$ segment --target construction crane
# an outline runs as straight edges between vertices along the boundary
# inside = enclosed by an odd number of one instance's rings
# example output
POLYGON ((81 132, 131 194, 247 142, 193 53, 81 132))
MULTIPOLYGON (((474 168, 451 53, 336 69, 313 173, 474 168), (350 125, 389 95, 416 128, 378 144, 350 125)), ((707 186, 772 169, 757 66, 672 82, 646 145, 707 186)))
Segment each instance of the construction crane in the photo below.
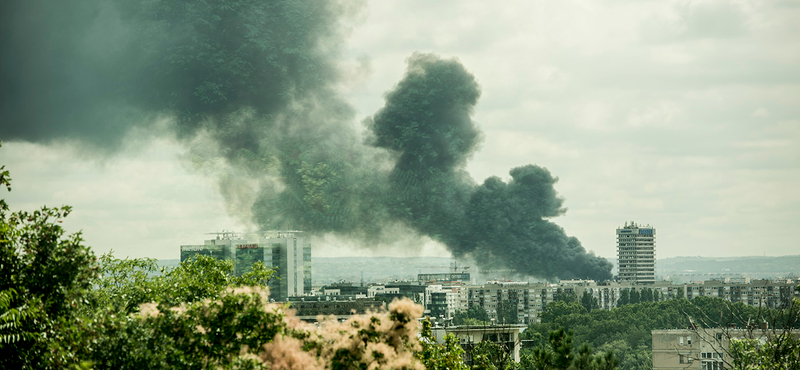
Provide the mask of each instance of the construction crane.
POLYGON ((489 270, 479 270, 479 273, 488 273, 507 272, 515 272, 518 270, 512 269, 493 269, 489 270))
POLYGON ((239 238, 243 234, 235 231, 225 230, 224 229, 220 232, 204 233, 207 235, 216 235, 216 239, 230 239, 239 238))
MULTIPOLYGON (((441 269, 445 268, 452 269, 452 272, 458 272, 458 266, 457 262, 453 262, 455 263, 452 263, 448 266, 441 265, 421 266, 421 268, 436 268, 441 269)), ((467 267, 462 267, 462 272, 467 272, 465 271, 471 267, 472 266, 465 266, 467 267)))

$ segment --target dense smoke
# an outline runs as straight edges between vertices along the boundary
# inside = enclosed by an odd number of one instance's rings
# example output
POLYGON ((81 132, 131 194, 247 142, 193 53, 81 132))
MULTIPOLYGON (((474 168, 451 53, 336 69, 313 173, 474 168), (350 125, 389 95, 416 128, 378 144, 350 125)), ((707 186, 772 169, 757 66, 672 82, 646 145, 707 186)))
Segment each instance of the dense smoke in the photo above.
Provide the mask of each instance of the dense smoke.
POLYGON ((0 101, 5 123, 0 126, 0 139, 38 142, 71 139, 112 153, 131 128, 148 128, 157 116, 172 118, 172 134, 189 148, 192 162, 201 170, 211 168, 231 212, 264 229, 300 229, 316 235, 332 233, 367 245, 387 241, 388 230, 401 226, 445 244, 454 255, 475 257, 482 266, 513 268, 523 274, 548 278, 610 278, 610 263, 589 253, 550 219, 566 212, 553 186, 557 180, 545 169, 531 165, 512 169, 509 183, 493 177, 478 186, 464 169, 483 137, 472 116, 481 91, 475 78, 455 59, 442 59, 432 54, 413 54, 408 60, 408 72, 386 96, 386 105, 365 121, 367 139, 356 134, 353 111, 337 94, 336 87, 342 78, 337 51, 346 37, 347 21, 360 10, 359 4, 310 1, 244 1, 202 3, 187 1, 85 1, 80 4, 40 0, 5 3, 2 10, 0 101))

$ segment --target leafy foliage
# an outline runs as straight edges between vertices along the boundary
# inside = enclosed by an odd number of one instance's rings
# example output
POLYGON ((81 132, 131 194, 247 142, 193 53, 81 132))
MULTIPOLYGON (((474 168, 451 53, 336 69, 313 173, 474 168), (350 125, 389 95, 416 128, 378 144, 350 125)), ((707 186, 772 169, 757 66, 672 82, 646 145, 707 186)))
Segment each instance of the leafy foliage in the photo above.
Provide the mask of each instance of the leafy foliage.
POLYGON ((482 306, 477 305, 473 305, 466 311, 459 311, 455 313, 453 320, 453 325, 485 325, 489 324, 490 320, 489 315, 482 306))
POLYGON ((508 300, 503 300, 498 302, 497 309, 497 318, 498 324, 517 324, 518 322, 517 306, 516 301, 508 300))
POLYGON ((615 369, 619 362, 614 353, 610 351, 594 354, 590 344, 584 343, 576 348, 573 339, 573 333, 560 328, 549 333, 549 339, 546 345, 535 348, 528 354, 524 354, 521 360, 520 367, 525 370, 566 369, 586 369, 596 370, 615 369))
MULTIPOLYGON (((574 343, 587 344, 603 352, 612 351, 619 360, 619 369, 631 369, 648 368, 652 366, 652 357, 651 353, 652 341, 651 331, 657 329, 685 328, 694 325, 700 328, 725 327, 733 326, 741 328, 747 327, 749 323, 766 321, 783 328, 797 326, 798 320, 790 320, 797 315, 797 311, 786 309, 778 311, 762 309, 738 303, 731 303, 717 298, 707 297, 696 297, 690 301, 685 299, 651 302, 629 303, 611 310, 587 310, 583 301, 568 303, 561 301, 555 301, 547 305, 541 316, 541 323, 533 323, 522 335, 523 339, 531 340, 541 346, 543 341, 552 331, 564 328, 574 333, 574 343)), ((655 299, 655 295, 648 294, 648 289, 641 289, 638 298, 655 299)), ((530 351, 533 360, 542 361, 543 352, 530 351)), ((632 296, 622 290, 621 299, 632 296)))
MULTIPOLYGON (((83 303, 83 291, 89 287, 91 278, 96 274, 95 257, 88 247, 83 245, 80 233, 66 235, 60 223, 71 211, 71 207, 51 208, 45 207, 32 212, 10 212, 4 200, 0 205, 0 277, 0 291, 3 295, 2 306, 3 343, 1 347, 5 356, 0 356, 0 368, 61 368, 74 361, 71 350, 62 348, 62 329, 76 321, 73 308, 83 303)), ((8 174, 4 172, 1 183, 10 189, 8 174)))
POLYGON ((92 281, 94 288, 88 294, 94 308, 109 306, 116 310, 127 313, 136 312, 141 304, 155 302, 171 305, 194 302, 205 299, 218 299, 226 289, 231 287, 252 286, 266 287, 275 272, 259 262, 255 262, 251 270, 239 277, 233 274, 233 261, 218 260, 207 256, 197 255, 173 269, 159 268, 155 260, 146 258, 136 259, 115 259, 111 253, 100 257, 99 276, 92 281))
POLYGON ((730 353, 733 358, 733 369, 740 370, 758 370, 775 369, 784 370, 800 368, 800 339, 795 337, 790 333, 783 333, 764 342, 754 339, 747 338, 739 339, 732 339, 730 346, 730 353))
POLYGON ((456 337, 452 335, 445 336, 443 344, 438 344, 433 334, 430 321, 426 319, 422 321, 422 328, 420 334, 420 344, 422 349, 415 355, 420 359, 427 370, 467 370, 468 366, 464 364, 462 356, 464 352, 456 337))
POLYGON ((509 351, 500 344, 490 341, 483 341, 476 344, 474 348, 471 349, 472 365, 472 369, 485 369, 490 370, 505 369, 510 366, 514 366, 514 362, 509 353, 509 351))
POLYGON ((592 310, 597 309, 599 308, 599 304, 597 300, 597 298, 593 297, 588 291, 584 291, 580 300, 581 305, 588 311, 586 312, 591 312, 592 310))
POLYGON ((17 295, 15 290, 12 288, 4 291, 0 291, 0 349, 3 349, 5 345, 13 344, 22 341, 32 341, 36 339, 37 333, 26 331, 24 330, 25 323, 37 316, 40 312, 36 307, 29 306, 27 303, 20 307, 11 307, 11 303, 17 295))

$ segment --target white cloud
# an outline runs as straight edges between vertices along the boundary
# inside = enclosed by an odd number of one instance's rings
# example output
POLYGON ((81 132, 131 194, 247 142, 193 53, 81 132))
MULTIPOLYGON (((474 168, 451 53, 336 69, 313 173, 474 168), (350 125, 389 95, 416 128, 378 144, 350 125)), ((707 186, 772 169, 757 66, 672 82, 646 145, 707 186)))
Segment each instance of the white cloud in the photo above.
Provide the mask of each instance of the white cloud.
POLYGON ((750 115, 751 117, 755 117, 764 118, 769 117, 769 111, 765 108, 761 107, 763 108, 759 108, 751 113, 750 115))

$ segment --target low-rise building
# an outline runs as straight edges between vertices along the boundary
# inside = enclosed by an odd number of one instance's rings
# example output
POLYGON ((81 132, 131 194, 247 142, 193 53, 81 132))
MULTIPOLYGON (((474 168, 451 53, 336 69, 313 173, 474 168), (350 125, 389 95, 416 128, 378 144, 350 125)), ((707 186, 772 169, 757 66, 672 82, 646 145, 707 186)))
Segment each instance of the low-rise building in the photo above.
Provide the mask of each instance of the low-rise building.
MULTIPOLYGON (((756 328, 746 329, 724 328, 695 328, 652 331, 652 361, 654 370, 688 369, 715 370, 728 369, 732 367, 732 359, 729 354, 731 340, 747 338, 765 341, 778 335, 781 331, 764 326, 756 328)), ((791 334, 800 339, 800 330, 792 330, 791 334)))
POLYGON ((363 298, 327 296, 323 298, 318 296, 313 299, 303 297, 291 298, 289 300, 290 308, 295 310, 295 315, 302 320, 312 322, 316 322, 318 315, 327 316, 334 316, 339 320, 350 318, 353 315, 365 314, 369 312, 377 312, 385 307, 385 303, 374 299, 363 298))
POLYGON ((443 339, 446 334, 452 334, 458 338, 460 344, 465 351, 464 356, 464 361, 470 368, 473 364, 472 352, 476 345, 483 341, 490 341, 499 344, 515 362, 519 362, 521 345, 520 335, 527 327, 527 325, 519 324, 515 325, 494 325, 478 326, 474 325, 460 326, 451 326, 434 330, 437 342, 443 343, 443 339))

